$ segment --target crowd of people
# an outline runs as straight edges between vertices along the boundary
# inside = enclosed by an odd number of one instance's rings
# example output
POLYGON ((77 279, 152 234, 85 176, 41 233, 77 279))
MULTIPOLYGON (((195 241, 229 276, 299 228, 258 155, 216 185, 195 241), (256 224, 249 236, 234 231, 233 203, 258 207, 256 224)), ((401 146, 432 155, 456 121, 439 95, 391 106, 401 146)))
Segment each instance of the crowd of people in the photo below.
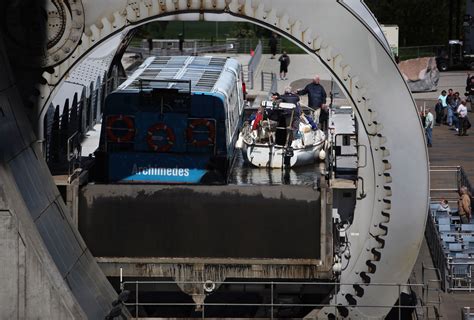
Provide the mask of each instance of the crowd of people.
POLYGON ((271 114, 264 107, 260 107, 255 114, 251 115, 250 120, 252 124, 252 130, 257 130, 260 125, 265 121, 273 122, 273 126, 292 128, 289 140, 291 141, 299 127, 300 120, 311 126, 312 130, 318 130, 316 129, 326 130, 328 125, 329 113, 329 106, 326 104, 327 96, 325 89, 320 83, 320 76, 316 75, 311 82, 301 89, 294 90, 289 86, 286 87, 284 93, 280 94, 276 92, 272 93, 272 100, 275 102, 293 103, 296 107, 293 114, 289 111, 285 116, 285 113, 271 114), (310 116, 302 111, 300 100, 300 95, 308 95, 308 104, 307 108, 312 111, 310 116))
POLYGON ((471 126, 471 125, 468 115, 467 102, 471 102, 471 109, 474 102, 474 76, 469 75, 468 73, 466 83, 466 91, 465 95, 467 98, 461 98, 460 92, 456 92, 452 89, 442 91, 434 108, 435 114, 434 116, 430 108, 425 108, 422 118, 425 130, 428 147, 432 147, 433 140, 432 133, 434 126, 448 125, 451 130, 455 131, 458 136, 468 136, 467 132, 471 126))

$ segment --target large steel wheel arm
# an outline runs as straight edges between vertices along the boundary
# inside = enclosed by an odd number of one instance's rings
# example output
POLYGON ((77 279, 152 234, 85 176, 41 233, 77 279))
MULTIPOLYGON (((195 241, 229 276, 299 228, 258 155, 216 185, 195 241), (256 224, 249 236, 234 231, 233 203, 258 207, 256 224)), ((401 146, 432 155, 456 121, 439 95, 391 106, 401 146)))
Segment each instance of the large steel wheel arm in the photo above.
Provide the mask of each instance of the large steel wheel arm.
MULTIPOLYGON (((389 311, 384 308, 344 307, 350 305, 364 306, 371 305, 393 305, 398 297, 398 289, 365 285, 371 283, 406 283, 418 254, 424 231, 429 186, 428 163, 423 130, 420 125, 415 104, 406 85, 391 56, 376 20, 361 1, 309 0, 288 1, 284 0, 180 0, 83 0, 85 26, 81 42, 66 60, 55 67, 53 73, 43 73, 46 83, 40 87, 43 105, 38 112, 38 123, 42 123, 43 112, 56 86, 73 66, 96 46, 118 32, 154 20, 162 19, 189 20, 229 20, 244 19, 271 29, 291 39, 323 64, 345 92, 356 108, 359 121, 359 141, 367 147, 367 153, 360 156, 365 165, 359 169, 360 181, 358 194, 365 194, 357 202, 352 226, 348 229, 351 246, 351 256, 340 278, 343 283, 362 283, 354 286, 343 286, 332 301, 342 306, 337 310, 341 316, 380 317, 389 311)), ((323 318, 336 311, 323 309, 318 316, 323 318)))

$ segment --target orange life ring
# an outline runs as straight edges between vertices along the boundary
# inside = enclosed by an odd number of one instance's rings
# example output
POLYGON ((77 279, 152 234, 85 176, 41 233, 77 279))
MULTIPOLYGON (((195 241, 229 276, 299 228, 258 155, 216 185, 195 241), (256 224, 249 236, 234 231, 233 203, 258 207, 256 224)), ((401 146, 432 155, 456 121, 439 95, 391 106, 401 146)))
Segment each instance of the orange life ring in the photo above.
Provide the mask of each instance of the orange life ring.
POLYGON ((170 150, 174 144, 175 140, 175 135, 172 128, 163 123, 157 123, 149 128, 147 132, 147 142, 149 146, 153 151, 160 152, 166 152, 170 150), (153 138, 155 133, 163 130, 166 134, 166 142, 160 145, 156 143, 153 138))
POLYGON ((193 119, 189 124, 186 133, 187 141, 195 146, 199 147, 203 147, 212 144, 214 144, 215 140, 215 131, 216 133, 215 125, 212 121, 205 119, 193 119), (206 140, 196 140, 194 136, 195 131, 194 130, 197 126, 202 126, 207 128, 208 132, 208 136, 206 140))
POLYGON ((121 143, 122 142, 129 142, 133 139, 135 135, 135 131, 134 120, 129 116, 119 115, 107 116, 106 126, 107 136, 109 141, 121 143), (121 131, 126 131, 125 135, 120 136, 116 135, 113 131, 118 129, 121 131), (123 122, 126 126, 125 128, 121 127, 117 127, 113 126, 118 122, 123 122))

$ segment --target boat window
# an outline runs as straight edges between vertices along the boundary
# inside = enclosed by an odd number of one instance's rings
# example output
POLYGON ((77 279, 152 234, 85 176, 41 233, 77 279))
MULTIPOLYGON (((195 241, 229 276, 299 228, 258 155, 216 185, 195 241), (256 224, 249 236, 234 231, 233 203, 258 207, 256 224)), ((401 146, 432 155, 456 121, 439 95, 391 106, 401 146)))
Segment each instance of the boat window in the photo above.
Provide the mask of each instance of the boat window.
POLYGON ((191 97, 189 93, 184 93, 174 89, 154 89, 152 90, 144 90, 140 92, 140 99, 141 111, 158 111, 161 113, 189 113, 191 105, 191 97))

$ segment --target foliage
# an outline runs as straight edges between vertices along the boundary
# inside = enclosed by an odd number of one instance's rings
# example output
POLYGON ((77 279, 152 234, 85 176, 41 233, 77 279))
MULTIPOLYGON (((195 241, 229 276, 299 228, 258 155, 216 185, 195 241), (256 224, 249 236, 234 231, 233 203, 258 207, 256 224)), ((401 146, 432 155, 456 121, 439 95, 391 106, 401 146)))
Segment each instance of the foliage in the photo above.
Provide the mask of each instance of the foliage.
POLYGON ((399 46, 415 46, 439 44, 444 44, 448 42, 449 24, 449 4, 452 3, 454 21, 452 26, 453 34, 453 38, 457 38, 456 33, 456 24, 462 33, 462 17, 465 11, 465 5, 464 0, 365 0, 365 2, 377 18, 380 23, 385 24, 395 24, 400 27, 399 42, 399 46), (455 21, 457 4, 460 4, 459 12, 461 16, 458 22, 455 21))

